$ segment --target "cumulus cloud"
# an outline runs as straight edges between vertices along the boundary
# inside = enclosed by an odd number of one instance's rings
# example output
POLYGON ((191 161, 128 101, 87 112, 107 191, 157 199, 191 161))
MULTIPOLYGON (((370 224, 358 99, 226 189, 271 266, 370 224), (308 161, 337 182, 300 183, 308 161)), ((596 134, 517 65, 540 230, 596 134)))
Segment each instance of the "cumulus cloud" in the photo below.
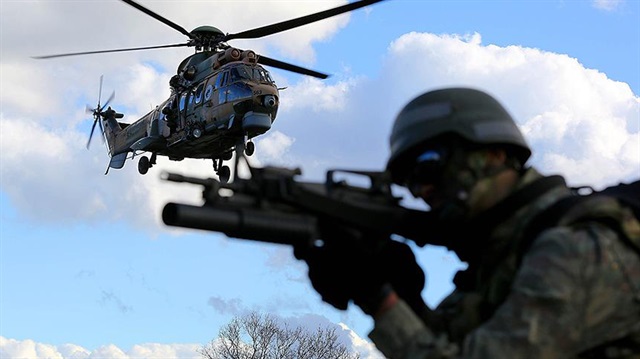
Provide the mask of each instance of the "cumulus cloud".
POLYGON ((271 163, 275 162, 284 163, 285 157, 295 140, 295 139, 279 131, 275 130, 270 132, 256 141, 259 152, 257 155, 261 162, 271 163))
POLYGON ((358 82, 358 78, 353 78, 345 79, 331 85, 326 85, 326 83, 318 79, 309 77, 305 77, 298 83, 283 90, 282 93, 289 100, 282 103, 282 111, 288 111, 298 109, 311 110, 315 112, 330 113, 339 114, 346 106, 350 104, 350 91, 358 82))
POLYGON ((362 358, 371 359, 384 359, 385 357, 375 346, 373 343, 368 340, 365 340, 352 330, 344 323, 339 323, 340 328, 342 328, 342 333, 343 337, 346 337, 351 346, 353 351, 360 353, 362 358))
POLYGON ((19 340, 11 339, 0 336, 0 357, 10 359, 20 359, 24 358, 33 359, 103 359, 105 358, 116 359, 197 359, 201 356, 196 352, 200 345, 198 344, 163 344, 151 343, 135 345, 129 350, 126 351, 114 345, 105 345, 91 351, 78 345, 71 344, 55 345, 39 343, 32 340, 19 340))
POLYGON ((285 323, 290 327, 301 327, 312 332, 319 328, 336 328, 337 342, 342 344, 353 351, 361 354, 361 358, 366 359, 374 359, 385 358, 376 348, 374 344, 366 338, 362 338, 347 325, 343 323, 334 323, 322 316, 314 314, 303 314, 305 315, 294 316, 283 318, 279 318, 280 321, 285 323))
MULTIPOLYGON (((474 87, 485 90, 499 99, 512 114, 525 134, 534 152, 531 163, 546 172, 563 174, 575 185, 590 184, 601 186, 636 178, 640 172, 640 99, 627 84, 609 79, 603 72, 586 68, 576 59, 566 55, 518 46, 484 45, 480 34, 459 35, 451 34, 409 33, 395 40, 389 47, 381 78, 361 80, 351 86, 345 95, 349 100, 349 106, 332 117, 340 118, 340 126, 333 126, 332 121, 309 115, 309 110, 290 109, 302 124, 293 134, 299 144, 320 149, 323 155, 331 154, 327 149, 340 148, 340 161, 353 164, 376 163, 381 168, 387 155, 386 141, 393 117, 408 100, 425 91, 452 86, 474 87), (307 136, 305 140, 300 139, 305 130, 309 133, 327 133, 324 137, 307 136), (371 88, 381 89, 372 92, 371 88)), ((325 105, 327 112, 334 109, 329 105, 325 105)))

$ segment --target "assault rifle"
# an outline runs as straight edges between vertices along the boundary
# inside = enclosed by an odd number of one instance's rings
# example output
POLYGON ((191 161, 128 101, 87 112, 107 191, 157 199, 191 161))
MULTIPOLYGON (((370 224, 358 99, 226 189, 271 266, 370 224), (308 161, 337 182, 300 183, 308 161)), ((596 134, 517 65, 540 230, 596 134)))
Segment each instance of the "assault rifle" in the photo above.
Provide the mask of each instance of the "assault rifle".
POLYGON ((425 232, 430 228, 431 217, 429 212, 405 208, 399 204, 401 198, 392 195, 390 180, 384 172, 341 170, 328 170, 325 183, 305 182, 296 181, 295 177, 301 174, 300 169, 274 167, 250 168, 251 175, 250 179, 236 178, 232 183, 222 183, 215 179, 194 178, 171 173, 162 174, 165 180, 200 185, 204 187, 203 194, 204 204, 200 206, 176 203, 166 203, 162 213, 163 222, 167 225, 221 232, 229 237, 300 246, 314 246, 332 239, 337 228, 341 228, 340 233, 357 240, 388 240, 393 233, 412 239, 418 244, 433 243, 425 238, 425 232), (339 173, 367 178, 370 185, 363 187, 350 185, 346 181, 337 179, 339 173))

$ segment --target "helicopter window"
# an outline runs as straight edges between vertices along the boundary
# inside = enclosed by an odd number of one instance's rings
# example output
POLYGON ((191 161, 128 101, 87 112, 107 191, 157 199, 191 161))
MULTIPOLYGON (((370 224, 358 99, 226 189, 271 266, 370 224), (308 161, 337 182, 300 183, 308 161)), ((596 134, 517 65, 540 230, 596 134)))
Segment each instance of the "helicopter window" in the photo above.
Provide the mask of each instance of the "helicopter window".
POLYGON ((208 87, 207 85, 204 95, 205 97, 205 101, 207 101, 211 99, 213 92, 213 86, 212 84, 208 84, 208 87))
POLYGON ((266 81, 273 84, 274 82, 270 75, 267 71, 263 69, 259 69, 260 72, 264 77, 266 81))
POLYGON ((232 70, 237 70, 238 76, 240 76, 242 78, 252 80, 253 78, 253 76, 249 67, 245 66, 240 66, 232 70))
POLYGON ((216 83, 216 88, 218 88, 222 87, 226 85, 226 79, 228 75, 228 72, 225 71, 225 72, 219 75, 218 76, 216 83))
POLYGON ((230 75, 231 75, 230 79, 230 83, 234 83, 240 81, 242 77, 239 72, 238 69, 239 68, 232 68, 230 71, 230 75))
POLYGON ((252 72, 253 72, 253 78, 261 82, 265 82, 266 80, 263 72, 258 68, 254 68, 252 72))
POLYGON ((204 84, 200 84, 197 88, 195 94, 195 103, 198 104, 200 103, 202 99, 202 95, 204 87, 204 84))
POLYGON ((184 110, 186 101, 186 94, 183 94, 180 99, 179 105, 179 109, 180 111, 184 110))
POLYGON ((194 92, 191 92, 190 91, 188 100, 187 105, 189 109, 193 107, 194 104, 195 94, 194 92))
POLYGON ((257 81, 263 83, 274 83, 270 76, 268 72, 262 68, 257 66, 238 66, 238 67, 232 70, 232 71, 236 69, 240 77, 251 80, 257 81))

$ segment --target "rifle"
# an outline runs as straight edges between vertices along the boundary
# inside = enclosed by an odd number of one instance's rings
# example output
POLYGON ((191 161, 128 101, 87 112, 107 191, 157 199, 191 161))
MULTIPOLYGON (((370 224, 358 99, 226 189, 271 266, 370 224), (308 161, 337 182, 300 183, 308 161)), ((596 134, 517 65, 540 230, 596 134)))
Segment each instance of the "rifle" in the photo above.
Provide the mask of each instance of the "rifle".
POLYGON ((204 204, 200 206, 176 203, 166 203, 162 213, 163 222, 168 225, 225 233, 228 237, 292 245, 297 248, 315 246, 332 239, 327 233, 335 233, 335 228, 342 228, 350 237, 368 241, 377 239, 388 240, 393 233, 412 239, 421 245, 434 242, 424 236, 431 220, 431 213, 402 207, 399 203, 401 199, 392 194, 390 180, 385 172, 344 170, 327 170, 325 183, 296 181, 295 176, 302 174, 299 168, 268 167, 259 168, 250 167, 251 179, 237 178, 231 183, 222 183, 215 179, 194 178, 172 173, 163 173, 163 180, 202 185, 204 204), (335 176, 340 173, 365 177, 370 182, 368 187, 353 186, 335 176))

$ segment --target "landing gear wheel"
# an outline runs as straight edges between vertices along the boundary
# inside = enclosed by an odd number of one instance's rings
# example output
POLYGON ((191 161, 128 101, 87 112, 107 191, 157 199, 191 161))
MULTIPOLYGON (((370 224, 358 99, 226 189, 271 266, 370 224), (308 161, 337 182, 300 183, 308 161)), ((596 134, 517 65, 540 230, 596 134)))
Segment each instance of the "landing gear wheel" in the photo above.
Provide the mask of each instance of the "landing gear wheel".
POLYGON ((139 173, 143 175, 146 174, 151 166, 150 162, 148 157, 144 156, 142 156, 139 160, 138 165, 138 169, 139 173))
POLYGON ((222 166, 217 173, 219 178, 219 181, 222 183, 226 183, 229 181, 231 173, 230 172, 230 168, 227 166, 222 166))
POLYGON ((230 160, 232 158, 233 154, 233 153, 234 152, 231 151, 223 153, 222 158, 222 160, 230 160))
POLYGON ((252 156, 255 151, 255 144, 252 142, 247 142, 245 146, 245 154, 248 156, 252 156))

